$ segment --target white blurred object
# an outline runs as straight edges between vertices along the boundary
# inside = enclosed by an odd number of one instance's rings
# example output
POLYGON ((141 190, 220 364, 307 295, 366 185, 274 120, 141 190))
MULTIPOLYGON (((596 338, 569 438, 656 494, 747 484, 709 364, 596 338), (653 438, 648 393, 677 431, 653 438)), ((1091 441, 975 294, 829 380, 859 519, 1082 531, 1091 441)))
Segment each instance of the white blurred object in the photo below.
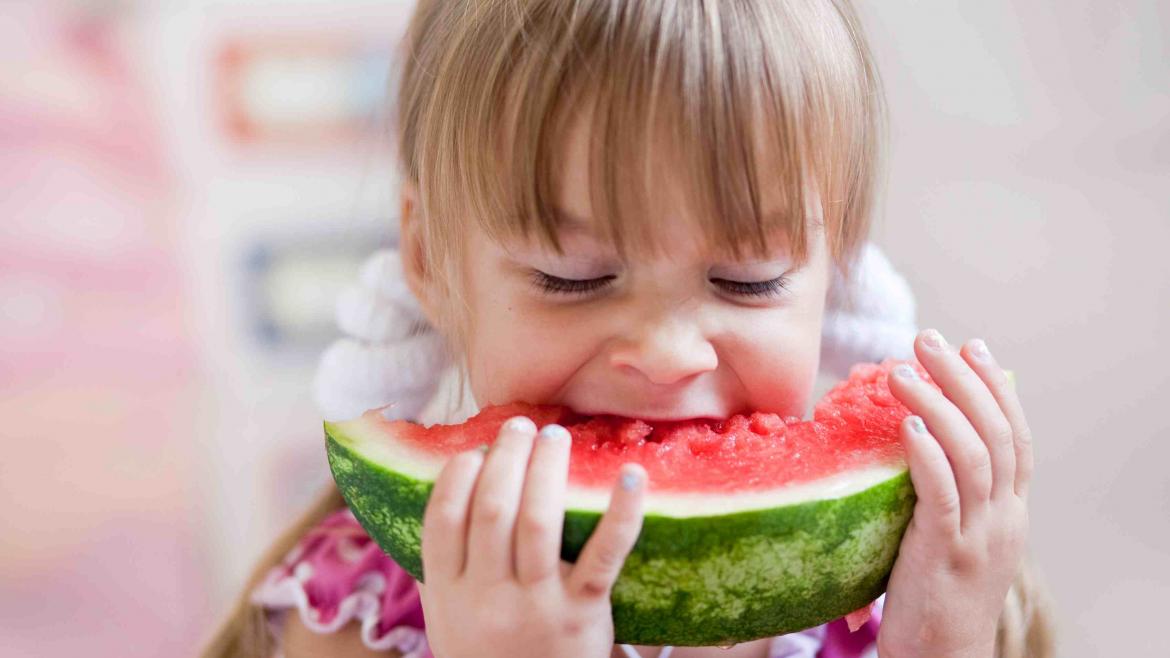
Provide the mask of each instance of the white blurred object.
POLYGON ((848 284, 838 271, 830 287, 822 332, 821 367, 837 377, 845 378, 853 364, 860 362, 877 362, 887 358, 908 359, 913 357, 913 343, 917 330, 915 297, 907 281, 893 266, 881 250, 871 242, 865 244, 852 280, 848 284), (846 303, 849 298, 854 302, 851 306, 846 303))

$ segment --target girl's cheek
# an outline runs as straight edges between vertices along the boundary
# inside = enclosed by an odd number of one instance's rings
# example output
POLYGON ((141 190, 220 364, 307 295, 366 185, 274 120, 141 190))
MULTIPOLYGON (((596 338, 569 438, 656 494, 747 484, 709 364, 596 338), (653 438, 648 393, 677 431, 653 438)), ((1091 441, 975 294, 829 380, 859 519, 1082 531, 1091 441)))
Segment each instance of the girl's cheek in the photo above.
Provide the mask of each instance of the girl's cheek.
POLYGON ((815 386, 820 356, 820 323, 804 321, 780 310, 773 318, 754 317, 751 321, 737 322, 736 329, 723 339, 723 355, 742 382, 748 405, 753 410, 761 410, 788 415, 803 416, 807 402, 815 386))
POLYGON ((588 361, 598 342, 591 335, 589 323, 563 312, 549 313, 513 305, 510 309, 504 306, 496 313, 482 314, 474 320, 471 352, 468 356, 472 389, 479 405, 498 404, 521 400, 536 402, 551 401, 580 367, 588 361))

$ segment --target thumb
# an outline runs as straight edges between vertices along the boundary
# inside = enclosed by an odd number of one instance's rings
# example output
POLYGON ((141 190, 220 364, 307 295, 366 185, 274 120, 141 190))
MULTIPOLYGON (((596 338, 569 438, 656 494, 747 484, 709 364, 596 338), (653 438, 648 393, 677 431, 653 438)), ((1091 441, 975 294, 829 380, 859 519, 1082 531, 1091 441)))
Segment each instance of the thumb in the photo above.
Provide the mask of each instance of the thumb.
POLYGON ((631 463, 623 466, 620 475, 615 484, 608 508, 583 549, 570 574, 568 586, 570 593, 585 597, 607 597, 629 553, 632 549, 641 530, 643 497, 647 477, 644 469, 638 464, 631 463))

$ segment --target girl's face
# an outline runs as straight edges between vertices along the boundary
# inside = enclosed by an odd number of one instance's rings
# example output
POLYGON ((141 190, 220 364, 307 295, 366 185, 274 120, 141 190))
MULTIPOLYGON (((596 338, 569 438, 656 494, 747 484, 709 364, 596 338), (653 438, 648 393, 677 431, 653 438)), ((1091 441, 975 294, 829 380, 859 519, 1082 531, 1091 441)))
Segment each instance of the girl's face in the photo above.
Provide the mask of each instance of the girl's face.
MULTIPOLYGON (((738 262, 705 246, 699 227, 673 201, 682 195, 665 193, 651 207, 663 209, 656 221, 665 256, 621 261, 615 249, 597 236, 589 202, 585 133, 579 129, 571 134, 559 207, 567 222, 561 234, 564 257, 532 241, 497 244, 472 221, 464 263, 471 317, 468 364, 471 388, 479 406, 517 401, 565 405, 583 414, 615 414, 651 420, 724 417, 751 409, 803 417, 814 385, 819 363, 821 325, 830 271, 824 233, 817 222, 810 223, 808 261, 796 270, 784 245, 778 245, 766 259, 738 262)), ((770 200, 765 190, 762 209, 767 213, 770 200)))

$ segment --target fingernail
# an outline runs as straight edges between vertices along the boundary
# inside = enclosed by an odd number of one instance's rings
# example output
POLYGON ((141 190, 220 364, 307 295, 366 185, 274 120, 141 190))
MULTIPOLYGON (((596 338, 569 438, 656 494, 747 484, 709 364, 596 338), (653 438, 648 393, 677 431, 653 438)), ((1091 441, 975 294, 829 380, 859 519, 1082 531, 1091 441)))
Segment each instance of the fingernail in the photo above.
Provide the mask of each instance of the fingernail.
POLYGON ((627 491, 633 491, 638 487, 642 479, 641 473, 639 471, 632 469, 623 469, 620 479, 620 486, 627 491))
POLYGON ((935 329, 927 329, 924 335, 924 340, 925 344, 934 349, 940 349, 946 346, 946 342, 942 334, 935 329))
POLYGON ((910 416, 910 420, 911 428, 916 432, 922 434, 926 434, 926 428, 924 423, 922 419, 918 416, 910 416))
POLYGON ((556 440, 567 440, 571 438, 570 432, 563 426, 554 423, 546 425, 540 430, 539 435, 542 439, 551 441, 556 440))
POLYGON ((917 378, 917 375, 913 368, 906 364, 900 364, 894 368, 894 374, 899 377, 906 380, 913 380, 917 378))
POLYGON ((986 360, 990 357, 990 353, 985 343, 982 339, 975 339, 972 343, 972 354, 977 358, 981 360, 986 360))
POLYGON ((529 436, 536 432, 536 427, 534 422, 529 418, 525 416, 515 416, 506 421, 504 425, 505 429, 511 432, 523 434, 529 436))

